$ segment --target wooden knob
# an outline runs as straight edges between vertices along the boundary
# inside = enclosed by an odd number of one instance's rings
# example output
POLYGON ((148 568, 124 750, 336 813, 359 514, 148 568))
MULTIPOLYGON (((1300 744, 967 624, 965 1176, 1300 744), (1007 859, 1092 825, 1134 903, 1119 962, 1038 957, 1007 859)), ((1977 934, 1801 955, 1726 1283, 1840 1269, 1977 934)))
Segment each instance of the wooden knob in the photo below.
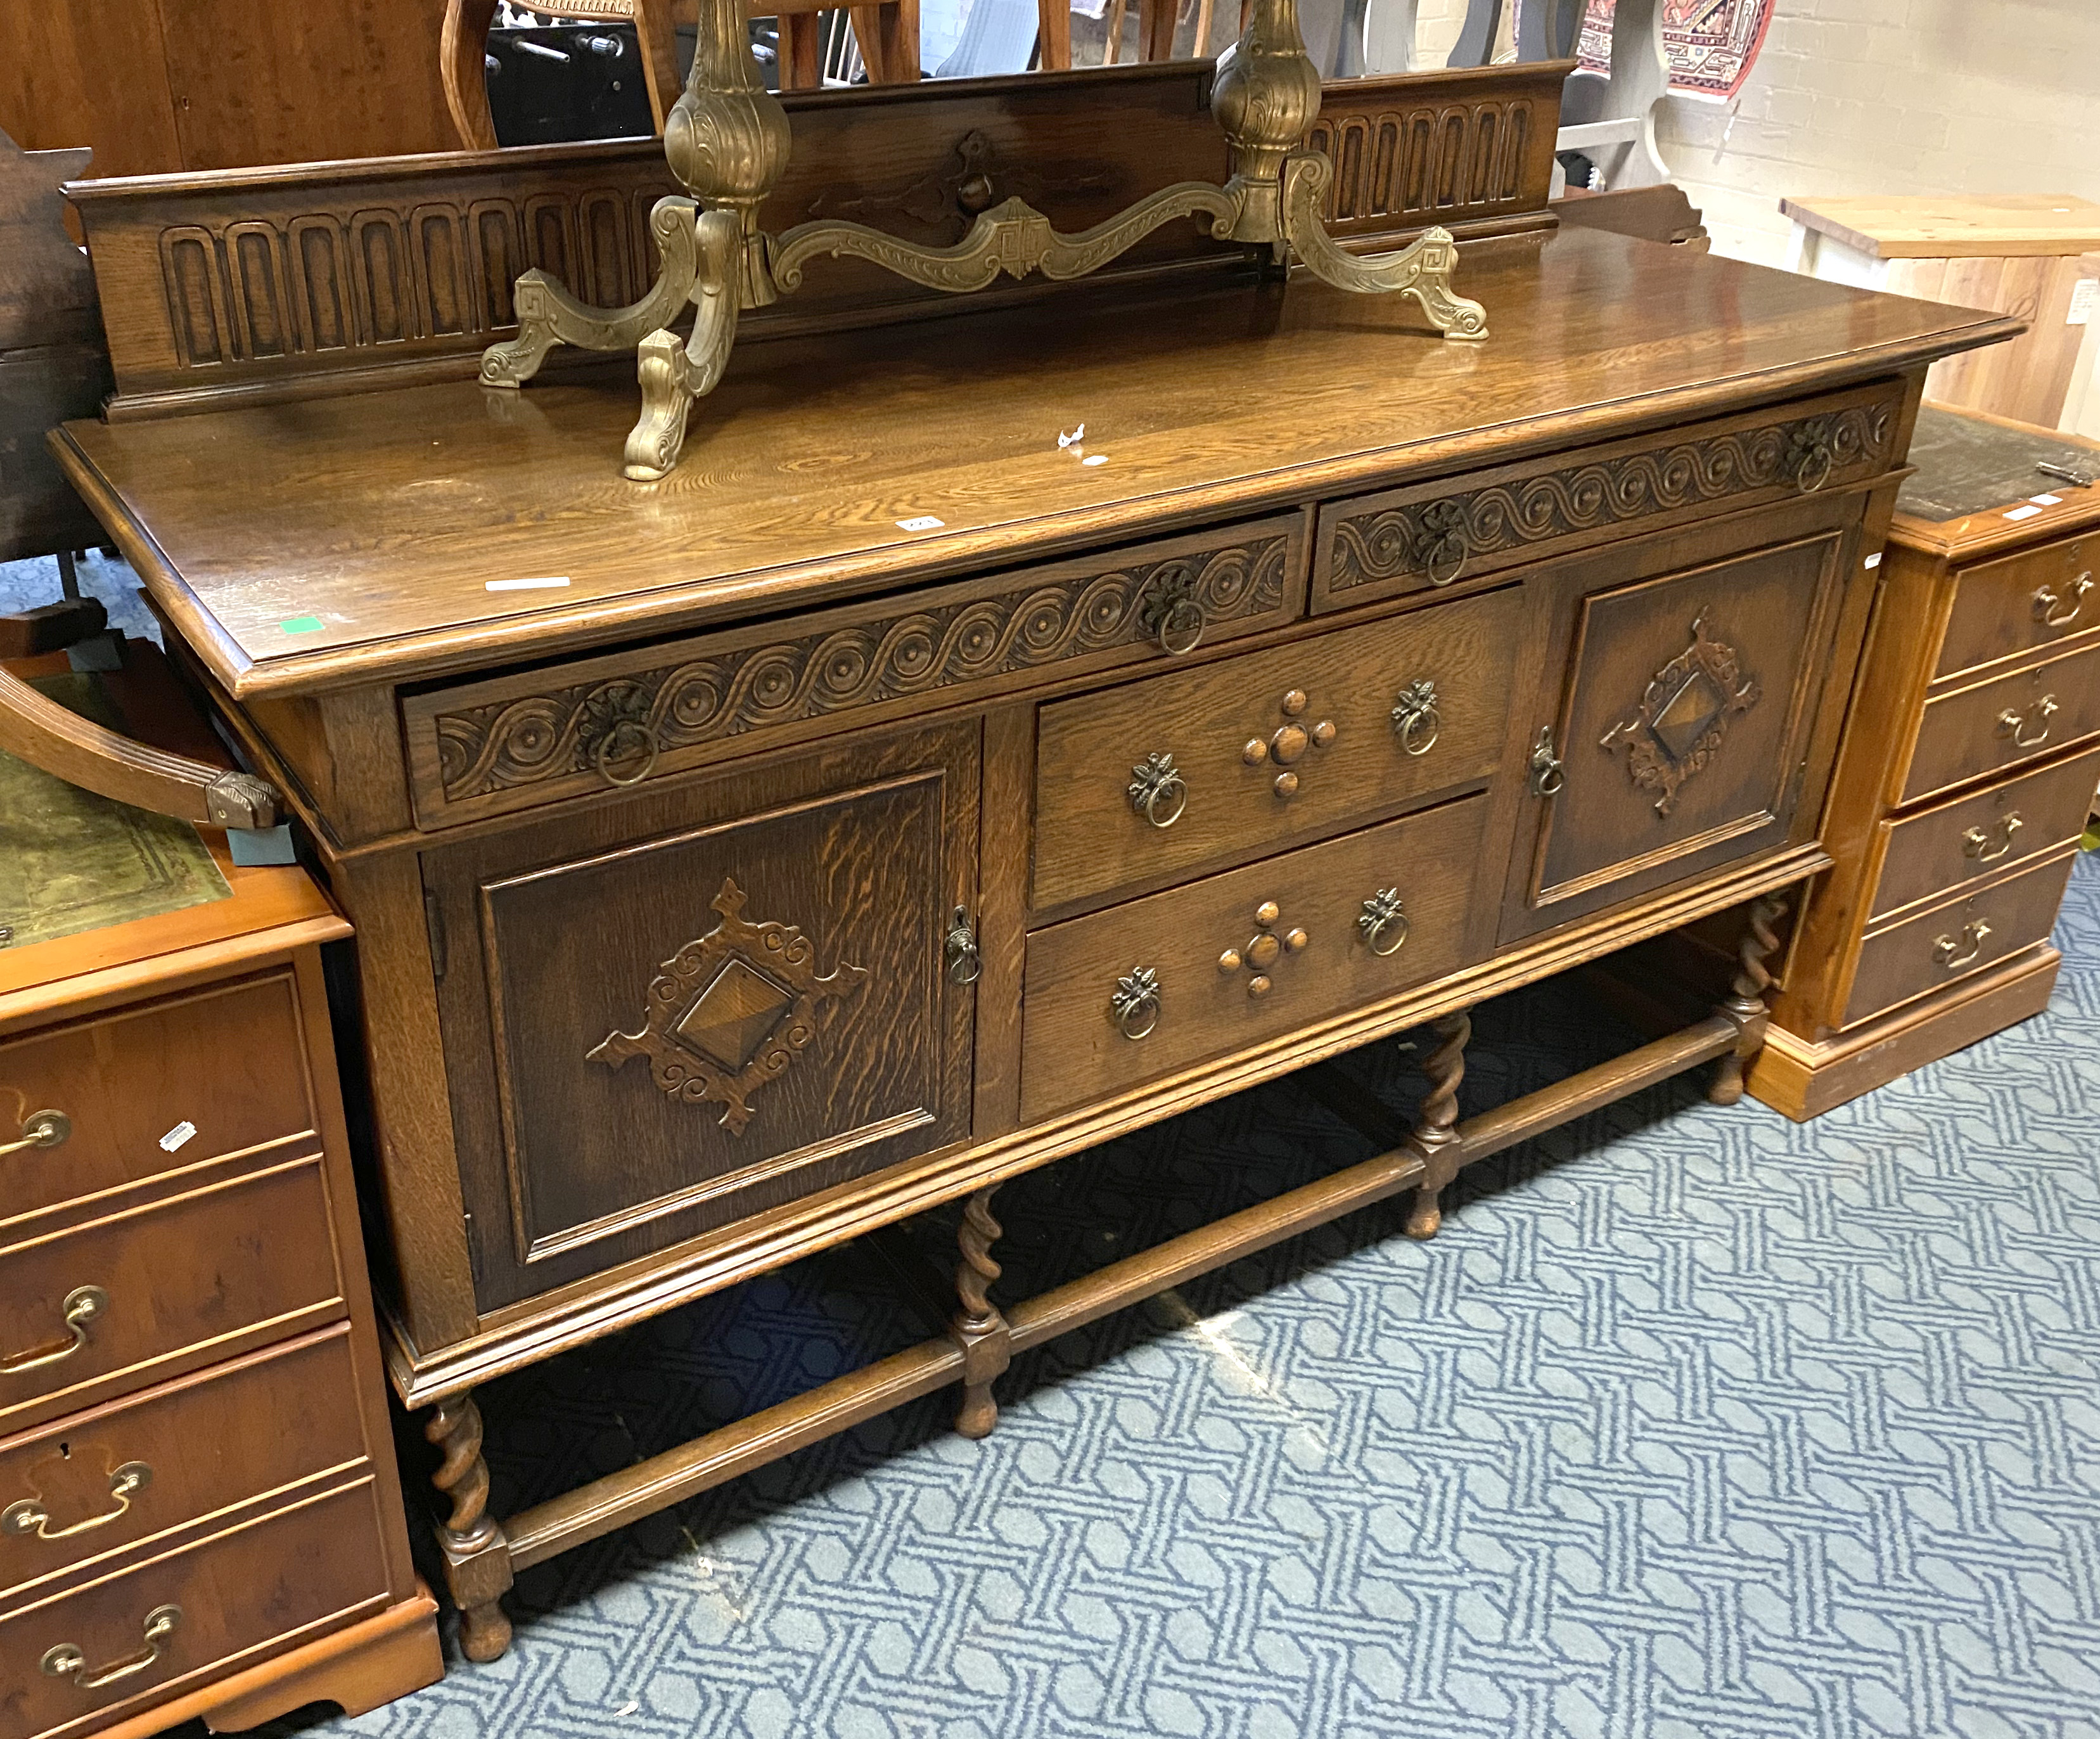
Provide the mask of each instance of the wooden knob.
POLYGON ((1304 710, 1308 704, 1308 696, 1301 690, 1293 689, 1286 692, 1281 703, 1282 711, 1286 717, 1295 717, 1304 710))
POLYGON ((1273 965, 1282 952, 1282 944, 1273 933, 1264 933, 1253 939, 1244 951, 1249 964, 1258 970, 1264 970, 1273 965))
POLYGON ((1302 928, 1294 928, 1284 936, 1283 943, 1286 950, 1293 953, 1299 952, 1309 944, 1309 936, 1302 928))
POLYGON ((1229 948, 1221 954, 1218 961, 1218 966, 1221 974, 1229 975, 1240 969, 1243 963, 1239 950, 1229 948))
POLYGON ((1313 727, 1311 735, 1313 744, 1324 748, 1334 740, 1336 732, 1336 726, 1331 720, 1322 720, 1313 727))
POLYGON ((1299 788, 1299 778, 1295 773, 1288 770, 1277 774, 1273 782, 1274 793, 1280 798, 1287 799, 1295 795, 1299 788))
POLYGON ((1294 762, 1304 754, 1310 741, 1308 732, 1301 726, 1294 724, 1280 726, 1269 741, 1269 753, 1278 764, 1286 765, 1294 762))
POLYGON ((1274 900, 1264 901, 1257 908, 1255 916, 1255 922, 1264 928, 1273 926, 1281 916, 1280 907, 1274 900))
POLYGON ((1251 739, 1243 745, 1242 756, 1244 762, 1250 766, 1258 766, 1265 761, 1268 755, 1268 744, 1261 739, 1251 739))
POLYGON ((1257 973, 1248 982, 1248 994, 1251 999, 1260 999, 1267 995, 1272 988, 1272 982, 1266 975, 1257 973))

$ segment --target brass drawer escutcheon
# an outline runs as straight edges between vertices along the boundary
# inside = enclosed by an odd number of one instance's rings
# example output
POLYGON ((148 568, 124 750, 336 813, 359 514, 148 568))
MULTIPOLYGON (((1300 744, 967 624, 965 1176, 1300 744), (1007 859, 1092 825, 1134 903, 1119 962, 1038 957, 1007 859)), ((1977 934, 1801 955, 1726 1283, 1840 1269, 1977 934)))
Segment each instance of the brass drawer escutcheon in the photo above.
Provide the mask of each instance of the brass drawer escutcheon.
POLYGON ((51 1518, 39 1498, 19 1499, 0 1513, 0 1534, 33 1535, 43 1541, 62 1540, 95 1529, 122 1518, 130 1509, 132 1495, 152 1484, 152 1468, 143 1462, 128 1462, 119 1466, 111 1473, 108 1490, 117 1507, 93 1515, 84 1520, 54 1530, 50 1525, 51 1518))
POLYGON ((0 1375, 17 1375, 52 1366, 82 1351, 89 1343, 90 1325, 108 1309, 108 1295, 101 1287, 91 1285, 77 1287, 68 1293, 63 1302, 63 1319, 68 1337, 64 1344, 52 1342, 0 1360, 0 1375))
POLYGON ((982 975, 982 957, 976 932, 966 908, 959 905, 954 908, 951 923, 944 941, 945 963, 951 981, 960 986, 975 983, 982 975))
POLYGON ((1285 692, 1279 706, 1285 721, 1267 739, 1251 738, 1242 746, 1242 760, 1248 766, 1258 766, 1273 761, 1282 769, 1275 776, 1272 786, 1278 799, 1287 800, 1296 794, 1301 783, 1294 765, 1312 748, 1326 748, 1334 742, 1338 729, 1332 719, 1321 719, 1308 728, 1295 722, 1310 704, 1304 691, 1294 688, 1285 692))
POLYGON ((1143 762, 1133 765, 1127 793, 1133 810, 1156 828, 1169 828, 1181 817, 1187 806, 1188 788, 1170 753, 1150 753, 1143 762))
POLYGON ((2090 571, 2080 574, 2068 589, 2068 598, 2060 598, 2050 585, 2044 585, 2033 594, 2032 612, 2035 620, 2042 625, 2055 630, 2072 625, 2081 613, 2085 599, 2094 584, 2090 571))
POLYGON ((1998 825, 1998 842, 1992 846, 1988 832, 1980 826, 1969 828, 1962 836, 1964 856, 1984 863, 1994 863, 2007 856, 2013 849, 2014 836, 2024 824, 2020 814, 2014 810, 2003 818, 1998 825))
POLYGON ((1542 726, 1529 759, 1529 788, 1533 796, 1548 799, 1557 794, 1564 787, 1565 779, 1562 761, 1555 753, 1551 726, 1542 726))
POLYGON ((1268 995, 1273 986, 1268 971, 1286 953, 1298 954, 1309 945, 1309 936, 1303 928, 1295 925, 1278 933, 1282 916, 1277 902, 1265 899, 1254 913, 1255 933, 1243 947, 1229 947, 1220 955, 1217 964, 1221 974, 1229 977, 1246 969, 1251 973, 1246 987, 1249 998, 1257 1000, 1268 995))
POLYGON ((1934 941, 1933 953, 1936 964, 1950 972, 1965 967, 1977 960, 1983 944, 1992 933, 1991 925, 1979 919, 1965 922, 1959 938, 1942 933, 1934 941))
POLYGON ((73 1132, 70 1119, 62 1111, 47 1109, 33 1113, 22 1123, 20 1139, 0 1145, 0 1157, 31 1149, 49 1149, 62 1145, 73 1132))
POLYGON ((2054 693, 2048 693, 2020 710, 2007 707, 1997 716, 1996 735, 2010 739, 2017 748, 2032 748, 2045 744, 2052 730, 2049 721, 2060 708, 2054 693))
POLYGON ((1125 1039, 1135 1042, 1146 1038, 1157 1027, 1162 998, 1158 973, 1152 968, 1138 967, 1120 978, 1110 1000, 1110 1014, 1125 1039))
POLYGON ((1374 955, 1384 959, 1396 954, 1407 941, 1411 927, 1397 888, 1387 888, 1364 900, 1357 923, 1365 945, 1374 955))
POLYGON ((1421 679, 1410 684, 1401 691, 1390 715, 1404 752, 1416 757, 1426 753, 1436 744, 1441 725, 1436 690, 1432 680, 1421 679))
POLYGON ((180 1607, 165 1604, 148 1613, 143 1626, 143 1649, 103 1667, 90 1671, 85 1654, 76 1644, 57 1644, 46 1652, 40 1662, 42 1672, 51 1677, 71 1678, 77 1688, 85 1691, 98 1690, 144 1671, 157 1662, 183 1620, 180 1607))

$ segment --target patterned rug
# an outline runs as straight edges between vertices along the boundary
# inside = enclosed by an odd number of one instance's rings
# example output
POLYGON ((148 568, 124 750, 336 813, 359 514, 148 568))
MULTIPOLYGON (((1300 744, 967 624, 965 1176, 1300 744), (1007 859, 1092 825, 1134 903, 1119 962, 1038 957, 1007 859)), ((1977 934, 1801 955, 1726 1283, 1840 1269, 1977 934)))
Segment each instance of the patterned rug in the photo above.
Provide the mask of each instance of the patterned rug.
MULTIPOLYGON (((1754 1103, 1712 1108, 1691 1079, 1667 1084, 1466 1173, 1434 1242, 1401 1238, 1396 1204, 1360 1214, 1041 1348, 1002 1380, 1003 1421, 982 1445, 946 1432, 951 1391, 520 1576, 511 1654, 355 1721, 319 1713, 279 1731, 396 1739, 632 1735, 637 1739, 1098 1739, 1567 1736, 1571 1739, 2100 1739, 2100 859, 2080 862, 2058 934, 2067 968, 2047 1014, 1801 1128, 1754 1103)), ((871 1256, 851 1248, 696 1305, 489 1391, 498 1509, 553 1492, 917 1338, 871 1256)), ((1367 1154, 1369 1145, 1282 1081, 1037 1173, 1000 1194, 1011 1297, 1367 1154)), ((1627 1042, 1551 984, 1485 1008, 1463 1093, 1469 1110, 1525 1090, 1627 1042)), ((1403 1052, 1388 1043, 1349 1065, 1396 1104, 1413 1090, 1403 1052)))
MULTIPOLYGON (((1726 102, 1738 93, 1762 46, 1775 9, 1775 0, 1662 0, 1664 43, 1672 90, 1726 102)), ((1609 76, 1615 0, 1590 0, 1579 37, 1577 54, 1583 68, 1609 76)))

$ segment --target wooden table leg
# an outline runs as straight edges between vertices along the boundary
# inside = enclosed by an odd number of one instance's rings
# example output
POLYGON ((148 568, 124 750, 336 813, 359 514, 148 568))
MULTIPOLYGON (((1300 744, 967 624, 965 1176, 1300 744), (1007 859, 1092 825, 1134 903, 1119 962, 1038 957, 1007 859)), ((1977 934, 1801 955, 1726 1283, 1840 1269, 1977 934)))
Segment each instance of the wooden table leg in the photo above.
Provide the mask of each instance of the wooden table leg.
POLYGON ((1408 1142, 1423 1160, 1425 1171, 1414 1197, 1404 1230, 1409 1237, 1423 1240, 1434 1236, 1440 1225, 1440 1191, 1454 1178, 1462 1161, 1464 1143, 1457 1131, 1458 1089, 1464 1073, 1464 1050, 1472 1031, 1469 1013, 1462 1010, 1440 1018, 1432 1025, 1440 1042, 1423 1063, 1429 1084, 1408 1142))
POLYGON ((1004 1316, 989 1300, 989 1287, 1002 1271, 990 1251, 1002 1230, 989 1209, 995 1185, 978 1190, 968 1199, 958 1238, 962 1259, 956 1268, 955 1285, 960 1304, 949 1332, 964 1352, 964 1389, 956 1418, 956 1431, 969 1438, 987 1436, 997 1421, 998 1408, 990 1385, 1008 1367, 1011 1358, 1009 1329, 1004 1316))
POLYGON ((1722 1057, 1707 1097, 1712 1103, 1725 1106, 1736 1103, 1743 1097, 1746 1068, 1763 1046, 1767 1012, 1762 997, 1773 977, 1763 963, 1778 946, 1776 926, 1788 908, 1783 896, 1769 893, 1753 903, 1747 928, 1738 949, 1739 964, 1728 998, 1719 1005, 1718 1012, 1735 1022, 1739 1034, 1735 1047, 1722 1057))
POLYGON ((493 1661, 507 1651, 513 1629, 499 1602, 514 1581, 509 1546, 501 1525, 487 1513, 490 1475, 481 1454, 483 1423, 471 1397, 463 1395, 438 1402, 426 1424, 425 1435, 443 1454, 432 1482, 451 1502, 450 1514, 438 1526, 439 1543, 443 1556, 448 1588, 461 1614, 461 1647, 467 1659, 479 1662, 493 1661))

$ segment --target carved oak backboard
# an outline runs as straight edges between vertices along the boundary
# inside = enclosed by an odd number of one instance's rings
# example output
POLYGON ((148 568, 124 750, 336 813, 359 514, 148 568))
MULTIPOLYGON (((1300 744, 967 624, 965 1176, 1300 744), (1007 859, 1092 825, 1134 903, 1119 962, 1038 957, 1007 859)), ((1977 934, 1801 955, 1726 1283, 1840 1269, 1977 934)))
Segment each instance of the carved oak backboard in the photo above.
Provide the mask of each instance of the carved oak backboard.
POLYGON ((972 995, 943 970, 943 942, 954 907, 968 904, 976 828, 976 734, 952 729, 812 756, 613 803, 590 818, 432 854, 425 860, 447 958, 440 992, 481 1304, 487 1309, 966 1137, 972 995))

